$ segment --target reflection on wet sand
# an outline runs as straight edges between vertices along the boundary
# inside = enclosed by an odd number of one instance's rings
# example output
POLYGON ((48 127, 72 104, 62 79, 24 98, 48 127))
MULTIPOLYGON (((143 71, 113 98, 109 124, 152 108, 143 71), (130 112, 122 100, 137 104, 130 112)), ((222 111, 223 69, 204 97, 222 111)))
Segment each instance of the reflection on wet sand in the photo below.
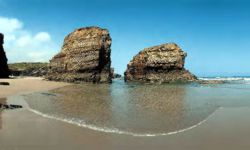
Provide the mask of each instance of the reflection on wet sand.
MULTIPOLYGON (((2 113, 3 109, 1 107, 0 109, 0 129, 2 129, 2 113)), ((6 100, 8 99, 4 98, 0 98, 0 104, 6 104, 6 100)))
POLYGON ((176 86, 170 87, 166 87, 158 85, 149 85, 145 86, 141 85, 133 86, 128 85, 127 87, 119 87, 119 85, 114 84, 112 88, 112 103, 113 113, 112 113, 119 122, 119 127, 126 128, 133 126, 133 132, 145 133, 149 131, 156 132, 160 133, 168 131, 173 131, 178 130, 180 124, 183 117, 183 100, 185 96, 185 87, 176 86))
POLYGON ((108 132, 116 132, 133 135, 163 135, 174 132, 193 127, 203 121, 220 107, 239 106, 250 106, 249 95, 248 91, 239 90, 238 87, 232 89, 232 85, 204 86, 185 84, 184 85, 172 84, 155 85, 129 84, 125 83, 121 80, 115 80, 112 85, 106 84, 98 85, 88 84, 74 85, 65 87, 45 93, 36 93, 26 96, 25 98, 30 107, 39 114, 46 116, 93 129, 108 132), (231 88, 223 88, 228 86, 231 88))
POLYGON ((185 95, 185 86, 145 85, 132 85, 117 82, 111 85, 96 85, 90 84, 74 85, 65 87, 55 90, 51 93, 39 93, 28 95, 25 98, 31 108, 48 115, 52 115, 61 118, 70 118, 74 121, 103 128, 113 129, 141 134, 146 133, 159 133, 175 131, 186 127, 187 126, 195 124, 194 122, 187 124, 183 118, 184 109, 183 106, 185 95))

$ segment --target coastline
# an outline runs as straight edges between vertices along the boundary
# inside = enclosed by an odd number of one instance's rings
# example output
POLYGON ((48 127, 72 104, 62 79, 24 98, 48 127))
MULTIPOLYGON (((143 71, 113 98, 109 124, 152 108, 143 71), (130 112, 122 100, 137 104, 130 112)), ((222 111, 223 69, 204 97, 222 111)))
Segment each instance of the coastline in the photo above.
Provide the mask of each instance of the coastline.
POLYGON ((0 86, 0 98, 8 97, 9 96, 26 94, 36 92, 50 90, 58 88, 65 86, 70 85, 69 83, 61 82, 47 81, 40 77, 21 77, 23 78, 5 79, 0 79, 0 82, 7 82, 11 84, 8 86, 0 86))
MULTIPOLYGON (((248 150, 250 146, 249 140, 250 136, 250 111, 250 107, 234 107, 220 108, 203 123, 187 131, 170 135, 147 137, 137 137, 128 135, 112 133, 108 133, 97 131, 67 123, 58 120, 47 118, 36 114, 25 108, 14 110, 5 110, 0 113, 0 149, 7 150, 17 149, 20 150, 41 150, 45 149, 52 150, 65 150, 72 149, 76 150, 89 149, 94 149, 113 150, 120 149, 124 150, 131 149, 139 149, 150 150, 154 149, 163 150, 167 149, 176 150, 212 150, 220 150, 224 149, 231 150, 248 150)), ((45 91, 61 87, 68 85, 68 83, 45 81, 40 78, 29 78, 11 79, 3 80, 11 83, 10 86, 6 86, 0 87, 0 98, 41 91, 45 91)))
POLYGON ((248 149, 250 145, 248 141, 250 137, 250 129, 249 131, 250 120, 247 114, 250 114, 250 108, 223 108, 219 110, 203 124, 188 131, 172 135, 152 137, 137 137, 112 133, 107 133, 95 131, 59 121, 42 117, 24 109, 18 110, 9 110, 2 113, 2 129, 0 129, 0 144, 2 149, 37 150, 43 149, 62 150, 72 149, 76 150, 85 149, 108 149, 106 150, 115 149, 142 149, 146 150, 157 149, 162 150, 167 148, 175 150, 183 149, 188 150, 195 150, 201 149, 208 150, 212 149, 217 150, 225 149, 229 150, 233 150, 237 149, 242 150, 248 149))

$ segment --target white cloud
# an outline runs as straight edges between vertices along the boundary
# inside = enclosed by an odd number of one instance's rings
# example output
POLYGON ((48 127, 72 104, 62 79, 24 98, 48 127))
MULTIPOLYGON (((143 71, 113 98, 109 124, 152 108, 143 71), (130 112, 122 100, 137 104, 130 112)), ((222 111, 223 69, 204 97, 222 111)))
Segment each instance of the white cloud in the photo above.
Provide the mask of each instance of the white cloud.
POLYGON ((49 60, 57 51, 59 49, 53 41, 50 34, 47 32, 41 31, 43 32, 34 33, 24 28, 23 22, 15 18, 11 18, 1 17, 0 15, 0 32, 4 34, 5 36, 5 42, 4 47, 8 58, 10 63, 17 62, 36 62, 40 61, 44 62, 49 60))
POLYGON ((41 32, 39 33, 35 36, 35 40, 42 42, 46 42, 51 40, 51 38, 49 34, 45 32, 41 32))
POLYGON ((32 38, 30 35, 24 35, 22 36, 17 39, 16 39, 15 43, 16 41, 16 46, 22 48, 22 47, 26 47, 30 45, 31 44, 33 39, 32 38))
POLYGON ((18 20, 14 18, 8 18, 0 17, 0 30, 6 32, 4 33, 9 33, 14 32, 14 31, 22 28, 23 26, 22 22, 21 22, 18 20))

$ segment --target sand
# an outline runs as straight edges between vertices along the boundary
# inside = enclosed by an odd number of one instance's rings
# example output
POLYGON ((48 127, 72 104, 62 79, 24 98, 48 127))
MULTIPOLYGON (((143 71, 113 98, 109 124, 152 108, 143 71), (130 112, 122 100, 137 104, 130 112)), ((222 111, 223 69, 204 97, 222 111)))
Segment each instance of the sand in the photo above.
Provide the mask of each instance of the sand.
POLYGON ((28 94, 29 93, 42 91, 49 90, 69 85, 68 83, 58 82, 45 81, 43 78, 37 77, 23 77, 25 78, 7 79, 0 79, 0 82, 7 82, 11 84, 8 86, 6 86, 0 85, 0 98, 2 97, 6 97, 14 95, 28 94))
MULTIPOLYGON (((141 150, 139 149, 148 150, 218 150, 249 150, 250 146, 250 108, 245 107, 237 108, 222 108, 218 110, 205 122, 199 126, 187 131, 173 135, 153 137, 136 137, 127 135, 123 135, 111 133, 104 133, 80 127, 55 120, 46 118, 33 113, 24 108, 17 110, 8 110, 0 113, 0 150, 80 150, 93 150, 97 149, 108 150, 141 150)), ((25 79, 20 79, 17 81, 11 81, 12 85, 19 83, 36 83, 36 90, 26 87, 30 90, 16 88, 9 86, 9 91, 7 95, 18 94, 13 91, 20 93, 30 92, 40 90, 46 90, 65 85, 52 82, 43 81, 40 79, 35 79, 27 78, 25 79)), ((1 87, 1 94, 8 90, 5 88, 1 87)), ((24 88, 27 84, 22 85, 15 85, 24 88)))
POLYGON ((250 108, 227 108, 218 110, 212 117, 207 120, 207 122, 191 130, 173 135, 154 137, 137 137, 99 132, 87 129, 73 125, 50 119, 44 118, 26 110, 5 111, 2 115, 2 129, 0 129, 0 149, 3 150, 15 149, 20 150, 68 150, 72 149, 77 150, 87 149, 92 150, 96 149, 111 150, 120 149, 125 150, 129 149, 136 150, 140 149, 149 150, 155 149, 164 150, 168 149, 175 150, 230 150, 249 150, 250 145, 249 141, 250 137, 250 119, 247 114, 250 114, 250 108))

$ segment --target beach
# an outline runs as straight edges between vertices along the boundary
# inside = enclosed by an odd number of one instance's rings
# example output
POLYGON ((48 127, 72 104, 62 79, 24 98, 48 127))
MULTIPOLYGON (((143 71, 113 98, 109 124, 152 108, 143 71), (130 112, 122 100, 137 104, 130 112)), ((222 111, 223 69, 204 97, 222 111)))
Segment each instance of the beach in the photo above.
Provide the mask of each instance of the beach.
POLYGON ((21 150, 40 150, 44 149, 51 150, 65 150, 72 149, 76 150, 85 149, 108 149, 106 150, 115 149, 143 149, 147 150, 156 149, 162 150, 166 149, 181 150, 179 149, 192 150, 200 149, 209 150, 219 150, 223 149, 232 150, 238 149, 239 150, 248 150, 250 145, 249 143, 250 133, 249 127, 250 125, 250 119, 247 117, 250 112, 250 108, 232 108, 230 109, 221 109, 217 112, 203 124, 191 130, 173 135, 154 137, 137 137, 108 133, 98 132, 73 125, 50 119, 44 118, 26 110, 6 111, 2 113, 2 125, 3 127, 0 131, 0 140, 1 150, 12 150, 16 149, 21 150), (235 114, 232 116, 229 114, 235 114))
POLYGON ((0 0, 0 150, 250 150, 250 53, 249 49, 250 1, 244 0, 115 0, 23 0, 0 0))
POLYGON ((34 92, 43 91, 49 90, 69 85, 68 83, 58 82, 45 81, 43 78, 39 77, 22 77, 24 78, 4 79, 0 79, 0 82, 7 82, 11 85, 9 86, 0 86, 0 98, 16 95, 26 94, 34 92))
MULTIPOLYGON (((48 118, 34 113, 25 108, 14 110, 5 110, 1 112, 0 116, 0 150, 38 150, 42 149, 53 150, 65 150, 72 149, 76 150, 85 149, 105 149, 109 150, 114 149, 142 149, 149 150, 153 149, 190 150, 198 150, 202 149, 207 150, 220 150, 224 149, 231 150, 248 150, 250 146, 249 140, 250 136, 250 111, 250 107, 220 107, 203 122, 195 127, 176 134, 157 136, 141 136, 141 137, 130 135, 114 133, 107 133, 86 128, 71 124, 58 120, 48 118)), ((68 85, 67 83, 62 83, 45 81, 40 78, 23 78, 18 79, 0 80, 1 81, 7 81, 10 83, 10 87, 0 86, 1 97, 9 97, 16 95, 42 91, 46 91, 61 87, 68 85), (34 85, 31 88, 30 84, 34 85)))

